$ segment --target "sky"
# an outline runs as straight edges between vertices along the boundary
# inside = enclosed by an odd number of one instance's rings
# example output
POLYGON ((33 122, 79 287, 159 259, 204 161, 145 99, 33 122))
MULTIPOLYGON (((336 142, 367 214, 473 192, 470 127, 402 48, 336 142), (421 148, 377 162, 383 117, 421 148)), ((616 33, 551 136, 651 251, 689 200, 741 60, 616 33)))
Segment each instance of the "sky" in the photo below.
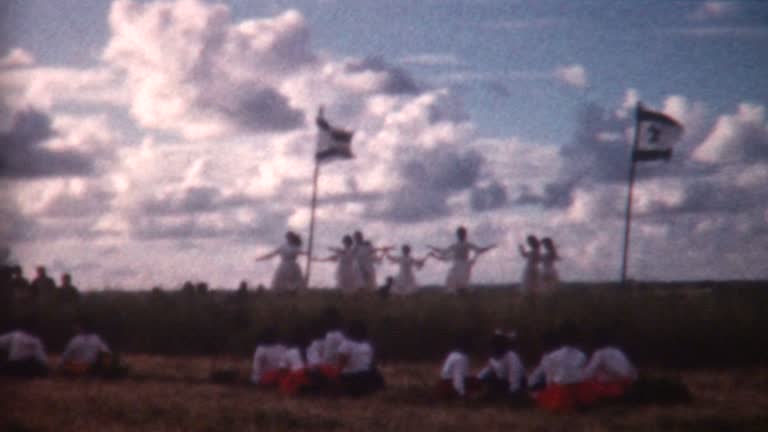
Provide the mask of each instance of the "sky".
MULTIPOLYGON (((475 265, 472 279, 479 283, 519 282, 524 264, 517 247, 529 233, 555 239, 563 281, 609 281, 619 279, 634 111, 638 103, 677 119, 686 129, 669 162, 645 162, 637 166, 628 274, 638 280, 766 279, 768 266, 768 3, 760 1, 444 0, 400 1, 357 0, 271 1, 6 0, 0 6, 0 242, 6 260, 22 264, 28 277, 39 264, 55 276, 70 271, 76 285, 86 289, 176 287, 189 280, 232 289, 242 280, 268 286, 278 261, 255 262, 254 258, 279 246, 287 229, 308 237, 316 129, 313 118, 321 104, 330 123, 354 130, 353 159, 321 165, 314 253, 326 257, 344 234, 360 229, 377 245, 410 244, 418 258, 432 245, 449 246, 457 226, 465 225, 474 244, 498 244, 475 265)), ((441 284, 449 266, 432 260, 416 276, 424 284, 441 284)), ((312 286, 333 286, 334 264, 315 263, 312 270, 312 286)), ((380 277, 396 274, 396 266, 384 263, 377 267, 380 277)))

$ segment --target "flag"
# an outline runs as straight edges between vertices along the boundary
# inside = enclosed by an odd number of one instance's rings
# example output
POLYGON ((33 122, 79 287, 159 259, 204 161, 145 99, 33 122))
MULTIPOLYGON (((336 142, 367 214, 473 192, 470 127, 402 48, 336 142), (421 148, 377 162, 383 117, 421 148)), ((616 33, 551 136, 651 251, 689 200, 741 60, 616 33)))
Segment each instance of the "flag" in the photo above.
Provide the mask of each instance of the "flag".
POLYGON ((354 132, 333 127, 323 118, 323 111, 321 107, 315 122, 319 128, 315 158, 319 162, 336 159, 350 159, 354 157, 351 148, 351 143, 354 132))
POLYGON ((668 115, 661 113, 644 109, 642 105, 638 105, 636 117, 637 125, 637 145, 633 154, 633 162, 642 161, 648 161, 660 159, 669 160, 672 153, 672 145, 679 140, 683 132, 683 128, 680 123, 668 115))

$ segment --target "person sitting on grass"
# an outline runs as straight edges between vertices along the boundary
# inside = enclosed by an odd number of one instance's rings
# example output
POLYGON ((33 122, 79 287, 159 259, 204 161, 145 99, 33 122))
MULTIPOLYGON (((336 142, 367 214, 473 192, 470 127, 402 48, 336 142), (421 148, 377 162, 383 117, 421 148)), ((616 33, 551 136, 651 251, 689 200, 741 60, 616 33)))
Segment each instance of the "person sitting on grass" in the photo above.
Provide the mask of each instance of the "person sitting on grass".
MULTIPOLYGON (((39 338, 26 331, 17 329, 0 335, 0 375, 20 377, 39 377, 46 376, 49 370, 48 361, 44 345, 39 338)), ((27 329, 31 330, 32 325, 26 325, 27 329)))
POLYGON ((476 391, 478 386, 477 379, 469 376, 469 358, 466 352, 469 338, 465 335, 458 335, 454 341, 453 348, 446 357, 442 365, 440 372, 440 379, 436 387, 436 397, 443 400, 450 399, 463 398, 476 391))
POLYGON ((115 365, 111 350, 102 338, 92 330, 89 320, 81 319, 74 327, 75 335, 67 344, 59 360, 58 370, 66 375, 75 376, 81 376, 89 374, 100 375, 107 372, 115 365))
POLYGON ((604 400, 617 400, 624 396, 636 381, 638 377, 637 370, 624 352, 618 348, 611 346, 598 349, 593 352, 584 370, 582 396, 583 402, 592 403, 604 400))
POLYGON ((289 341, 282 358, 280 367, 283 372, 279 385, 281 393, 290 396, 296 396, 308 390, 312 384, 302 351, 306 340, 306 333, 303 328, 297 328, 289 341))
POLYGON ((583 369, 586 364, 587 357, 582 351, 574 347, 565 345, 543 355, 539 364, 533 372, 529 375, 528 382, 532 395, 538 406, 550 411, 568 411, 580 406, 579 397, 580 384, 583 380, 583 369))
POLYGON ((368 338, 367 329, 363 321, 352 321, 347 326, 345 333, 345 339, 339 347, 338 351, 339 383, 343 394, 349 396, 362 396, 383 389, 385 385, 384 381, 375 364, 374 349, 368 338))
POLYGON ((254 352, 250 382, 259 386, 270 388, 278 386, 280 381, 284 374, 282 368, 286 347, 277 341, 277 331, 273 328, 269 328, 264 331, 254 352))
POLYGON ((490 341, 492 353, 487 366, 478 374, 478 378, 483 388, 483 392, 486 399, 493 399, 508 398, 523 401, 527 399, 525 391, 526 384, 525 371, 523 364, 516 352, 512 350, 513 337, 496 330, 490 341))

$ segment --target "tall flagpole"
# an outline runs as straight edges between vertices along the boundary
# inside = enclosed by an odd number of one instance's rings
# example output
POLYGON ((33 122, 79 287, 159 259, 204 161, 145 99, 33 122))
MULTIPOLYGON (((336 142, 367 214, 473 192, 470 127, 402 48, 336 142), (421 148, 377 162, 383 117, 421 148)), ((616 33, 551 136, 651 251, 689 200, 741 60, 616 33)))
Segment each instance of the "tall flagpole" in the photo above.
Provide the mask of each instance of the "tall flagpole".
POLYGON ((626 287, 628 254, 629 248, 631 222, 632 200, 636 165, 635 154, 638 148, 639 136, 639 123, 638 116, 641 105, 638 101, 635 113, 635 118, 636 122, 635 127, 633 143, 630 159, 631 160, 628 181, 628 190, 625 217, 625 222, 624 239, 622 260, 621 273, 621 286, 626 287))
POLYGON ((305 270, 305 284, 307 288, 309 288, 309 284, 311 268, 313 247, 314 229, 315 221, 315 214, 317 199, 317 194, 319 171, 320 165, 316 158, 315 163, 313 179, 313 189, 311 201, 311 207, 310 224, 308 242, 307 260, 305 270))

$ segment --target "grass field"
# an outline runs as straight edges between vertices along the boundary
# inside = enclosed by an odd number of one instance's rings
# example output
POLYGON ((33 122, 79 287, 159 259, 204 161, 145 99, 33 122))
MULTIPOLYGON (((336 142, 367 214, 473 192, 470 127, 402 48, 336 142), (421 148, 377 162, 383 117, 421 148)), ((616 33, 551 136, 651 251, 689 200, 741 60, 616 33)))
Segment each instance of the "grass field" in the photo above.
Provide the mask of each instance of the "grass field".
MULTIPOLYGON (((674 406, 637 406, 619 405, 600 407, 589 411, 564 414, 552 414, 532 408, 513 408, 499 404, 483 404, 479 402, 437 402, 430 399, 430 390, 436 375, 436 363, 394 363, 381 366, 389 387, 384 391, 368 398, 356 399, 289 398, 275 393, 256 389, 245 384, 214 384, 207 380, 212 361, 205 357, 168 357, 131 354, 125 358, 132 369, 129 377, 118 381, 87 379, 74 380, 57 377, 28 381, 0 380, 0 431, 257 431, 445 431, 656 431, 715 432, 768 430, 768 368, 754 368, 676 372, 667 370, 644 371, 656 375, 681 377, 694 395, 694 403, 674 406)), ((226 363, 236 366, 245 374, 248 368, 247 358, 239 358, 226 363)))

